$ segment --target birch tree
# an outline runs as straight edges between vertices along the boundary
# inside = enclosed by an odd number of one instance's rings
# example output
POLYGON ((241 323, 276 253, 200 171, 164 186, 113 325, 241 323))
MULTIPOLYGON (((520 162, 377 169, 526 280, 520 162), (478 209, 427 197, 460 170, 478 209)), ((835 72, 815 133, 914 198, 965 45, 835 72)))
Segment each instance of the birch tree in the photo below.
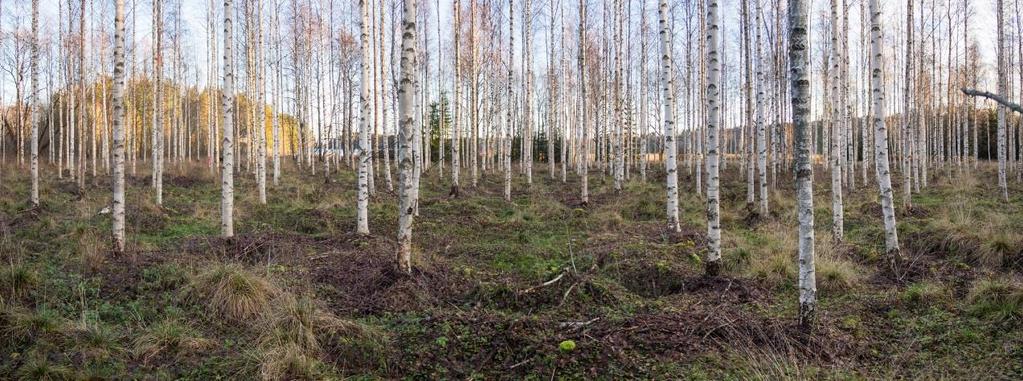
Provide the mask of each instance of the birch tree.
POLYGON ((221 123, 223 127, 221 174, 221 235, 225 238, 234 237, 233 216, 234 190, 234 113, 235 109, 234 94, 234 85, 235 75, 233 61, 233 33, 232 14, 234 10, 232 6, 232 0, 224 0, 224 53, 223 64, 224 72, 222 98, 223 119, 221 123))
MULTIPOLYGON (((832 235, 836 242, 842 241, 844 234, 844 217, 842 188, 843 172, 841 160, 845 146, 843 142, 845 135, 842 126, 842 116, 843 108, 829 101, 831 112, 830 118, 831 130, 831 152, 830 159, 831 169, 830 174, 831 178, 832 212, 832 235)), ((829 59, 830 70, 831 99, 838 98, 841 90, 840 83, 840 67, 842 60, 839 43, 838 10, 838 0, 830 0, 831 29, 831 55, 829 59)))
MULTIPOLYGON (((1006 64, 1006 57, 1004 5, 1003 0, 996 0, 997 36, 997 92, 1000 94, 1007 94, 1008 78, 1006 64)), ((1007 177, 1006 171, 1007 161, 1007 152, 1006 135, 1007 126, 1006 109, 1000 102, 997 107, 997 142, 998 164, 998 183, 1004 200, 1008 202, 1007 177)))
POLYGON ((359 166, 358 171, 357 220, 357 233, 363 235, 369 235, 368 215, 370 163, 369 132, 373 118, 371 98, 372 85, 372 47, 370 37, 371 30, 370 19, 370 4, 365 0, 359 0, 360 12, 360 37, 362 61, 361 65, 360 96, 360 104, 361 108, 358 153, 359 166))
MULTIPOLYGON (((32 57, 30 65, 31 78, 29 115, 31 128, 30 157, 31 186, 30 193, 30 202, 34 208, 39 206, 39 161, 38 157, 39 143, 38 119, 36 114, 43 109, 39 105, 38 78, 39 74, 39 42, 38 29, 39 7, 38 0, 32 0, 31 31, 31 43, 32 57)), ((0 139, 3 139, 2 133, 0 139)))
POLYGON ((506 201, 511 201, 511 154, 513 134, 513 113, 515 101, 513 85, 514 79, 514 0, 509 0, 509 49, 507 94, 507 115, 505 140, 506 148, 504 179, 504 197, 506 201))
POLYGON ((664 130, 663 136, 664 142, 667 198, 666 205, 668 220, 668 228, 676 232, 681 232, 679 217, 678 194, 678 182, 675 134, 675 109, 673 63, 672 56, 672 31, 669 24, 668 5, 667 0, 660 0, 659 7, 659 16, 661 47, 662 51, 661 58, 661 84, 663 96, 664 130))
POLYGON ((707 30, 706 43, 707 54, 706 83, 706 108, 707 158, 706 162, 707 170, 707 209, 708 231, 708 248, 706 268, 707 275, 716 276, 720 270, 721 250, 720 246, 721 241, 719 185, 719 160, 720 92, 721 62, 719 61, 720 51, 719 34, 719 0, 707 0, 706 13, 707 30))
MULTIPOLYGON (((460 0, 453 0, 453 22, 452 31, 454 40, 453 65, 454 70, 453 81, 453 88, 452 109, 453 120, 451 134, 451 181, 452 183, 449 195, 455 197, 459 196, 460 190, 459 176, 460 172, 460 144, 461 112, 460 108, 461 102, 461 88, 460 79, 461 75, 460 66, 460 36, 461 32, 460 15, 460 0)), ((443 111, 439 119, 443 120, 443 111)))
POLYGON ((886 124, 886 109, 885 92, 883 78, 883 44, 881 28, 881 11, 878 4, 878 0, 869 0, 868 6, 870 18, 870 61, 872 108, 871 122, 874 133, 874 145, 876 172, 880 193, 885 234, 885 241, 886 253, 890 261, 894 264, 900 259, 899 245, 898 240, 889 162, 888 135, 886 124))
POLYGON ((398 160, 400 189, 399 200, 398 246, 397 261, 398 270, 406 274, 411 274, 411 237, 415 206, 414 189, 414 163, 415 157, 413 152, 415 120, 413 79, 416 53, 416 0, 403 0, 404 8, 402 24, 401 54, 400 63, 401 76, 398 91, 398 116, 399 120, 398 145, 398 160))
POLYGON ((589 148, 588 127, 586 101, 586 62, 585 58, 586 52, 586 0, 579 0, 579 20, 578 61, 579 83, 580 92, 579 99, 579 127, 582 131, 581 136, 581 151, 578 157, 580 161, 580 181, 581 203, 583 206, 588 205, 589 200, 588 177, 589 148))
MULTIPOLYGON (((154 91, 153 104, 152 149, 152 184, 155 194, 155 201, 157 205, 162 205, 163 197, 163 119, 164 113, 162 109, 163 104, 162 73, 163 69, 162 52, 162 1, 154 1, 152 10, 153 22, 152 38, 153 42, 153 85, 154 91)), ((227 58, 230 47, 225 45, 225 58, 227 58)), ((225 22, 228 22, 229 15, 225 15, 225 22)), ((225 5, 231 1, 225 0, 225 5)))
POLYGON ((759 210, 760 214, 765 216, 769 213, 767 178, 767 149, 766 126, 764 120, 764 103, 765 91, 763 67, 763 60, 761 44, 762 38, 761 34, 762 14, 761 0, 755 0, 755 43, 756 51, 755 55, 756 79, 756 110, 755 112, 757 163, 759 182, 759 193, 760 197, 759 210))
MULTIPOLYGON (((124 66, 125 56, 125 17, 124 0, 115 0, 114 37, 114 65, 112 99, 114 112, 113 119, 113 140, 112 223, 113 249, 114 253, 122 253, 125 249, 125 170, 124 166, 125 144, 125 133, 124 124, 125 114, 123 97, 125 78, 124 66)), ((33 0, 34 5, 39 0, 33 0)))
POLYGON ((798 250, 799 324, 806 329, 811 328, 815 320, 816 304, 816 288, 814 254, 814 246, 813 171, 810 155, 810 70, 808 30, 807 22, 809 10, 809 0, 790 0, 788 10, 789 40, 789 78, 792 97, 792 111, 795 136, 795 159, 798 230, 798 250))

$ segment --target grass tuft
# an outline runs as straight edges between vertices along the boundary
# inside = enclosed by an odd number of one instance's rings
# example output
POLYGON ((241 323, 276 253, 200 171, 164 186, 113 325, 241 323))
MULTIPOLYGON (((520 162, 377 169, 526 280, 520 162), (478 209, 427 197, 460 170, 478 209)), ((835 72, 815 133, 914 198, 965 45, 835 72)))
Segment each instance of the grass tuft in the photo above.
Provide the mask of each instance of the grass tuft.
POLYGON ((166 319, 148 327, 145 333, 134 340, 134 355, 144 363, 161 356, 176 356, 180 353, 200 350, 210 346, 211 342, 202 337, 191 327, 176 319, 166 319))
POLYGON ((238 264, 217 265, 204 273, 199 275, 192 286, 192 291, 205 301, 208 312, 233 321, 241 321, 262 316, 270 307, 272 298, 280 292, 271 282, 246 270, 238 264))
MULTIPOLYGON (((263 319, 260 327, 261 335, 259 339, 260 346, 267 352, 280 352, 289 353, 297 350, 303 352, 303 357, 322 358, 332 359, 336 365, 354 364, 365 364, 382 359, 386 346, 383 334, 369 326, 353 321, 340 318, 318 307, 313 300, 303 297, 296 297, 289 294, 283 294, 275 301, 273 310, 263 319)), ((264 368, 276 368, 280 365, 265 364, 264 368)))
POLYGON ((994 321, 1019 321, 1023 316, 1023 288, 1018 281, 1005 278, 991 278, 977 281, 971 289, 968 298, 970 305, 969 310, 975 316, 994 321))
POLYGON ((37 288, 40 283, 40 278, 38 272, 23 264, 16 264, 0 269, 0 294, 4 299, 21 300, 26 298, 37 288))
POLYGON ((29 356, 26 360, 15 372, 16 377, 20 380, 33 380, 46 381, 69 380, 75 379, 75 375, 72 369, 64 365, 54 363, 48 359, 45 355, 39 354, 34 354, 29 356))

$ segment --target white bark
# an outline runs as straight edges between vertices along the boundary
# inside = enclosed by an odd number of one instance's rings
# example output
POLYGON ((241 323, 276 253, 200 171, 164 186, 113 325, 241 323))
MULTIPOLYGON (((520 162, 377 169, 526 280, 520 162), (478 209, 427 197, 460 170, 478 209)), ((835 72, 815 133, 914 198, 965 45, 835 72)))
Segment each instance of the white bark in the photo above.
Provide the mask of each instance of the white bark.
POLYGON ((719 154, 720 98, 720 78, 721 62, 719 61, 720 49, 719 37, 720 33, 719 23, 719 0, 707 0, 707 34, 706 41, 707 47, 706 111, 707 155, 706 159, 707 177, 707 209, 708 231, 708 248, 706 268, 707 274, 713 276, 717 275, 720 269, 721 251, 720 203, 719 194, 719 154))
MULTIPOLYGON (((124 252, 125 246, 125 170, 124 166, 125 146, 125 122, 124 95, 125 25, 124 15, 125 17, 124 0, 115 0, 114 35, 114 66, 112 96, 113 100, 113 149, 112 222, 113 252, 118 253, 124 252)), ((33 0, 34 6, 39 0, 33 0)))
MULTIPOLYGON (((832 235, 836 242, 842 241, 844 234, 843 185, 843 176, 842 159, 845 147, 844 140, 845 136, 841 114, 843 110, 840 104, 837 105, 833 102, 829 102, 831 110, 830 124, 831 128, 831 147, 830 164, 832 211, 832 235)), ((838 0, 830 0, 831 12, 831 37, 830 78, 831 85, 830 100, 840 97, 840 77, 842 57, 839 48, 838 7, 838 0)))
MULTIPOLYGON (((913 64, 915 60, 913 56, 913 47, 914 43, 913 36, 913 0, 907 0, 907 16, 905 62, 905 73, 903 81, 903 105, 901 134, 904 147, 903 151, 901 155, 902 160, 903 190, 903 205, 907 207, 911 207, 911 164, 911 156, 916 150, 912 147, 917 145, 912 143, 911 134, 910 132, 912 128, 910 124, 912 120, 911 99, 911 92, 913 89, 913 64)), ((915 163, 918 164, 919 160, 915 163)))
POLYGON ((30 203, 34 206, 39 206, 39 165, 38 160, 39 138, 37 113, 42 109, 39 105, 40 101, 38 89, 39 44, 38 29, 39 8, 38 0, 32 0, 31 31, 31 43, 32 57, 30 65, 31 79, 29 109, 29 118, 31 126, 30 159, 31 184, 30 195, 30 203))
MULTIPOLYGON (((997 108, 997 143, 998 165, 998 177, 999 187, 1005 201, 1008 201, 1007 180, 1006 170, 1007 162, 1007 148, 1006 139, 1007 121, 1005 108, 1001 103, 997 108)), ((1004 24, 1004 7, 1003 0, 996 0, 997 27, 997 93, 1006 95, 1008 86, 1007 84, 1006 51, 1004 24)))
POLYGON ((869 0, 871 59, 870 63, 871 79, 872 109, 871 122, 875 131, 874 144, 876 172, 880 192, 885 232, 885 244, 887 254, 892 261, 897 261, 900 256, 894 208, 893 192, 891 182, 888 148, 888 136, 885 119, 886 115, 886 104, 884 95, 883 68, 883 45, 881 29, 881 12, 878 5, 878 0, 869 0))
POLYGON ((414 188, 415 155, 413 151, 415 122, 413 75, 416 50, 416 0, 403 0, 404 8, 402 24, 402 31, 400 65, 401 75, 398 91, 398 114, 399 122, 398 143, 399 195, 399 221, 397 238, 398 242, 397 263, 398 270, 406 274, 411 274, 411 255, 412 247, 411 238, 415 207, 414 188))
POLYGON ((585 72, 586 66, 585 54, 586 38, 586 7, 585 0, 579 0, 579 30, 578 63, 580 95, 579 118, 579 127, 582 131, 580 152, 578 152, 579 167, 581 187, 581 201, 582 205, 587 205, 589 201, 588 179, 589 145, 587 118, 588 111, 586 107, 586 76, 585 72))
POLYGON ((808 0, 790 0, 788 12, 789 24, 789 40, 790 78, 792 98, 792 111, 795 136, 794 144, 797 203, 797 214, 799 222, 798 237, 798 248, 799 323, 806 328, 811 327, 815 319, 816 303, 816 289, 814 255, 814 242, 813 175, 812 164, 810 160, 810 70, 808 28, 808 0))
MULTIPOLYGON (((163 71, 162 58, 162 7, 161 2, 154 2, 153 11, 153 65, 154 90, 152 141, 152 183, 155 193, 155 201, 157 205, 162 205, 163 197, 163 102, 162 75, 163 71)), ((229 52, 231 47, 225 46, 225 52, 229 52)), ((225 15, 225 22, 228 22, 229 15, 225 15)), ((225 0, 225 5, 230 3, 230 0, 225 0)))
POLYGON ((358 173, 357 218, 357 234, 369 235, 368 217, 370 154, 371 156, 369 136, 373 116, 371 99, 372 95, 372 49, 370 35, 370 19, 369 14, 371 5, 365 0, 360 0, 359 4, 361 12, 361 25, 360 37, 362 58, 360 87, 361 85, 360 100, 361 109, 358 151, 359 168, 358 173))
POLYGON ((524 0, 523 21, 523 32, 524 36, 523 40, 524 70, 524 76, 525 98, 523 99, 524 117, 524 127, 521 146, 523 151, 524 166, 527 184, 532 184, 533 150, 533 134, 534 126, 532 114, 532 102, 533 101, 531 48, 532 38, 531 27, 532 11, 531 0, 524 0))
POLYGON ((257 178, 258 194, 259 204, 267 204, 266 179, 266 145, 265 138, 266 134, 265 127, 265 88, 264 79, 265 75, 264 66, 264 40, 262 24, 262 3, 256 2, 256 17, 255 26, 257 29, 257 35, 255 79, 257 94, 257 98, 255 104, 256 122, 254 131, 257 148, 256 152, 257 158, 257 178))
POLYGON ((234 236, 233 217, 234 189, 234 180, 233 176, 234 170, 234 114, 235 108, 234 91, 233 38, 233 30, 232 15, 234 11, 231 0, 224 0, 224 58, 223 62, 224 72, 222 102, 222 107, 224 111, 222 124, 223 128, 221 176, 222 193, 221 198, 221 232, 223 237, 230 238, 234 236))
MULTIPOLYGON (((508 74, 507 103, 507 123, 505 130, 506 149, 504 175, 504 197, 506 201, 511 201, 511 154, 513 134, 513 113, 515 101, 513 88, 514 78, 514 0, 509 0, 509 59, 507 64, 509 69, 508 74)), ((522 138, 524 143, 525 137, 522 138)))
POLYGON ((667 198, 666 203, 666 210, 668 218, 668 228, 676 232, 680 232, 678 196, 678 182, 675 134, 675 109, 673 63, 672 58, 672 34, 668 19, 669 13, 667 0, 660 0, 659 11, 660 36, 662 53, 661 58, 661 83, 664 100, 663 110, 664 114, 664 131, 663 135, 664 141, 667 198))
POLYGON ((460 4, 459 0, 453 0, 453 27, 454 49, 453 60, 454 72, 453 83, 454 95, 452 98, 452 111, 453 119, 451 135, 451 179, 452 183, 450 193, 451 196, 458 196, 460 189, 459 177, 461 164, 460 159, 461 112, 460 108, 461 104, 460 65, 460 4))
POLYGON ((755 42, 756 52, 755 56, 756 68, 756 122, 755 120, 756 132, 757 165, 759 180, 759 191, 760 197, 759 210, 762 215, 766 216, 769 212, 767 178, 767 149, 766 126, 764 120, 764 104, 765 90, 763 67, 763 59, 761 45, 762 38, 761 33, 762 13, 761 0, 755 0, 755 42))
POLYGON ((615 17, 616 23, 614 41, 614 47, 615 51, 614 64, 615 75, 614 80, 614 118, 615 130, 613 139, 614 155, 614 189, 619 192, 621 191, 625 173, 624 152, 623 148, 624 142, 624 134, 623 127, 626 122, 626 119, 623 101, 623 92, 622 35, 624 27, 623 22, 623 12, 624 4, 622 0, 616 0, 615 5, 615 17))

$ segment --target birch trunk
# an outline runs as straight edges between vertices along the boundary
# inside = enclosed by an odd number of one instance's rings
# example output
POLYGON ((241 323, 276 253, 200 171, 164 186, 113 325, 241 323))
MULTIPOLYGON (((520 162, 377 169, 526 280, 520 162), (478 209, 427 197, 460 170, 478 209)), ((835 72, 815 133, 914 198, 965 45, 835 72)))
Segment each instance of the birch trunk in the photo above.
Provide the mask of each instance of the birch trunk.
POLYGON ((369 235, 368 217, 370 157, 371 153, 369 149, 370 142, 369 133, 373 117, 371 100, 373 84, 372 83, 372 49, 370 35, 370 18, 369 14, 371 5, 365 0, 360 0, 359 5, 361 13, 361 28, 360 35, 362 64, 361 62, 360 98, 361 112, 358 151, 359 168, 358 178, 357 213, 357 233, 363 235, 369 235))
POLYGON ((790 0, 788 11, 789 39, 790 81, 793 122, 795 135, 795 158, 798 229, 798 248, 799 324, 806 329, 812 328, 816 316, 816 286, 814 256, 814 243, 813 172, 810 156, 810 70, 808 28, 808 0, 790 0))
MULTIPOLYGON (((832 104, 830 121, 832 134, 831 145, 831 166, 832 222, 832 234, 835 241, 840 242, 844 235, 844 215, 842 193, 843 170, 842 165, 842 159, 845 146, 843 142, 845 136, 842 126, 841 112, 843 111, 841 105, 832 104)), ((840 97, 840 65, 842 61, 841 54, 839 50, 838 6, 837 0, 831 0, 831 51, 830 64, 831 100, 840 97)))
POLYGON ((506 146, 504 180, 504 197, 506 201, 511 201, 511 154, 513 134, 513 113, 515 101, 513 88, 514 76, 514 0, 509 0, 509 54, 508 67, 507 108, 506 142, 506 146))
POLYGON ((265 126, 265 93, 264 78, 265 74, 264 67, 264 39, 262 23, 262 4, 257 2, 256 17, 257 38, 256 55, 255 81, 257 94, 257 98, 254 105, 256 116, 255 132, 257 148, 256 152, 257 158, 256 164, 257 168, 258 197, 259 203, 264 205, 267 203, 266 180, 266 144, 265 139, 266 135, 265 126))
POLYGON ((911 93, 913 80, 912 76, 914 59, 913 54, 913 46, 914 42, 913 37, 913 0, 907 0, 907 23, 905 59, 905 74, 903 82, 903 93, 902 132, 904 145, 906 149, 901 153, 903 166, 902 170, 903 174, 903 206, 907 208, 911 207, 911 180, 910 176, 911 170, 910 156, 914 149, 910 148, 911 144, 910 132, 912 128, 910 124, 912 120, 911 105, 911 93))
POLYGON ((885 118, 886 118, 883 75, 883 45, 881 29, 881 12, 878 5, 878 0, 869 0, 870 30, 870 49, 871 59, 870 64, 871 78, 872 108, 873 112, 871 116, 873 128, 875 132, 874 140, 875 162, 881 200, 885 232, 885 239, 886 253, 892 263, 896 263, 900 257, 891 180, 888 147, 888 135, 885 118))
POLYGON ((221 228, 223 237, 230 238, 234 236, 233 219, 234 187, 234 113, 235 109, 234 94, 234 82, 233 47, 232 0, 224 0, 224 58, 223 62, 224 72, 222 102, 222 107, 224 111, 222 124, 223 128, 221 178, 222 191, 221 200, 221 228))
POLYGON ((399 200, 399 210, 397 267, 400 272, 410 275, 412 270, 411 257, 412 246, 411 239, 415 205, 414 190, 415 155, 413 151, 415 122, 414 98, 415 94, 413 84, 414 69, 416 50, 416 0, 403 0, 404 10, 402 24, 402 31, 400 64, 401 76, 398 91, 398 114, 399 122, 398 143, 398 162, 400 187, 399 200))
POLYGON ((668 218, 668 228, 676 232, 681 232, 679 217, 678 192, 678 182, 675 133, 675 103, 674 92, 675 86, 674 82, 672 52, 672 31, 668 21, 669 13, 667 0, 660 0, 659 11, 660 36, 662 53, 661 58, 661 83, 664 100, 663 108, 664 118, 664 131, 663 136, 664 142, 667 198, 666 203, 666 210, 668 218))
POLYGON ((31 76, 29 112, 29 118, 31 126, 30 159, 31 184, 30 195, 30 203, 35 207, 39 206, 39 161, 38 157, 39 141, 38 120, 37 113, 41 110, 39 98, 38 86, 39 46, 38 28, 39 8, 38 0, 32 0, 31 31, 31 76))
POLYGON ((578 55, 580 100, 579 113, 580 123, 579 127, 582 131, 581 136, 581 149, 578 156, 580 171, 581 203, 583 206, 588 205, 589 199, 588 180, 589 144, 587 120, 586 97, 586 76, 585 72, 586 66, 585 54, 586 40, 586 5, 585 0, 579 0, 579 38, 578 55))
MULTIPOLYGON (((113 108, 113 157, 112 212, 112 226, 113 248, 114 253, 123 253, 125 249, 125 165, 124 161, 125 149, 125 136, 124 81, 125 39, 124 0, 116 0, 114 24, 115 33, 114 40, 114 66, 112 96, 113 108)), ((36 6, 38 0, 33 0, 33 5, 36 6)))
MULTIPOLYGON (((1006 168, 1007 164, 1007 146, 1006 142, 1007 138, 1007 126, 1006 109, 1001 103, 997 107, 997 142, 998 164, 998 179, 999 187, 1005 201, 1008 201, 1007 182, 1006 168)), ((1000 94, 1007 94, 1007 84, 1006 51, 1004 24, 1004 5, 1003 0, 996 0, 997 27, 997 92, 1000 94)))
POLYGON ((460 68, 460 32, 461 28, 460 21, 460 0, 453 0, 453 32, 454 44, 453 65, 454 69, 453 84, 454 95, 452 99, 453 107, 452 113, 453 119, 451 134, 451 179, 452 183, 449 195, 453 197, 458 197, 460 190, 459 178, 461 163, 460 142, 461 112, 460 107, 461 103, 460 68))
POLYGON ((623 80, 622 47, 623 13, 624 4, 622 0, 616 0, 615 5, 615 17, 616 23, 614 41, 615 56, 614 61, 614 115, 613 123, 615 124, 614 149, 614 188, 616 192, 621 192, 624 179, 625 166, 623 145, 624 143, 624 134, 623 129, 626 122, 623 100, 623 80))
MULTIPOLYGON (((153 57, 154 97, 153 106, 152 149, 152 183, 155 193, 155 199, 157 206, 162 205, 163 197, 163 116, 162 106, 163 104, 162 71, 162 7, 161 2, 154 2, 153 11, 153 57)), ((229 52, 231 47, 225 46, 225 51, 229 52)), ((230 16, 225 14, 225 23, 230 16)), ((225 0, 225 4, 229 4, 230 0, 225 0)), ((224 57, 228 57, 227 52, 224 57)))
POLYGON ((760 201, 759 206, 759 210, 760 214, 765 216, 769 213, 767 179, 767 150, 766 127, 764 120, 764 100, 765 94, 764 87, 763 59, 761 45, 762 38, 761 33, 762 13, 761 0, 755 0, 755 21, 754 26, 755 30, 756 64, 756 122, 755 120, 756 130, 757 168, 758 169, 760 201))
MULTIPOLYGON (((755 110, 753 106, 753 89, 752 60, 750 34, 750 29, 757 26, 750 23, 749 6, 748 2, 744 1, 741 9, 744 67, 744 72, 745 82, 744 86, 745 100, 745 123, 744 131, 748 131, 748 138, 749 142, 755 142, 754 134, 755 124, 755 110)), ((748 151, 749 155, 744 155, 746 172, 747 197, 746 198, 748 211, 753 211, 753 205, 756 201, 755 180, 755 161, 754 157, 755 145, 748 144, 746 137, 739 142, 744 146, 744 151, 748 151)))
POLYGON ((707 275, 716 276, 720 272, 721 250, 720 204, 719 195, 719 139, 720 107, 719 103, 721 62, 719 60, 720 49, 719 38, 720 31, 718 22, 719 6, 719 0, 707 0, 707 32, 706 107, 707 157, 706 161, 707 171, 707 208, 708 230, 708 248, 706 268, 707 275))

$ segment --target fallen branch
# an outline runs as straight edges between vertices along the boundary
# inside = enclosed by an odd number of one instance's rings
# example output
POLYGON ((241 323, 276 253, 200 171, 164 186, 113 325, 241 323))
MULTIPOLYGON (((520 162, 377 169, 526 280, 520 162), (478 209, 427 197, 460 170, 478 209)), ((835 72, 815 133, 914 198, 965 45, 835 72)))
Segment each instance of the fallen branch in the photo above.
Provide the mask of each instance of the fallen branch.
POLYGON ((510 370, 514 369, 518 367, 528 363, 532 361, 532 358, 527 358, 527 359, 513 365, 508 368, 510 370))
POLYGON ((969 96, 986 98, 994 101, 1006 107, 1015 112, 1023 114, 1023 106, 1013 103, 1002 97, 998 95, 989 92, 966 88, 962 88, 961 91, 965 94, 969 96))
POLYGON ((556 277, 550 280, 545 282, 538 286, 536 286, 520 291, 519 294, 526 294, 534 291, 541 288, 549 286, 561 280, 565 276, 567 272, 564 271, 556 277))
POLYGON ((601 318, 597 317, 587 321, 565 322, 560 323, 559 326, 561 328, 577 328, 589 325, 599 320, 601 318))

